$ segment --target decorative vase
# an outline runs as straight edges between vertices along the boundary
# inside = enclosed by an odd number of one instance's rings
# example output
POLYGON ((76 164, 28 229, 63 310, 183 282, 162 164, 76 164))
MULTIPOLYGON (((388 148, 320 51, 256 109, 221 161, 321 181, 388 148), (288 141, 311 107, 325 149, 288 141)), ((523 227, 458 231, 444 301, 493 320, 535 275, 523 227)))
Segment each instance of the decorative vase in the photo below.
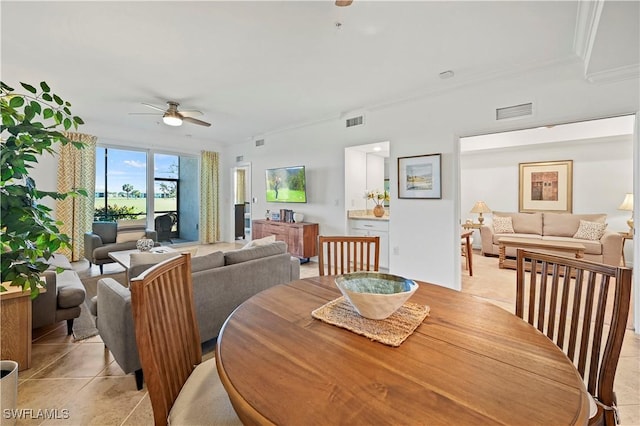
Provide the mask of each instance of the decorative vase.
POLYGON ((2 360, 0 363, 0 386, 2 390, 0 393, 0 412, 3 417, 1 423, 3 425, 15 425, 17 421, 17 417, 10 414, 16 410, 17 406, 18 369, 19 366, 17 362, 9 360, 2 360))
POLYGON ((298 223, 303 222, 304 216, 304 214, 298 212, 294 212, 293 217, 295 223, 298 223))
POLYGON ((379 205, 379 204, 375 206, 373 210, 373 213, 375 217, 380 217, 384 216, 385 213, 385 209, 383 205, 379 205))
POLYGON ((155 243, 153 239, 143 238, 138 240, 136 246, 139 251, 144 252, 151 250, 155 245, 155 243))

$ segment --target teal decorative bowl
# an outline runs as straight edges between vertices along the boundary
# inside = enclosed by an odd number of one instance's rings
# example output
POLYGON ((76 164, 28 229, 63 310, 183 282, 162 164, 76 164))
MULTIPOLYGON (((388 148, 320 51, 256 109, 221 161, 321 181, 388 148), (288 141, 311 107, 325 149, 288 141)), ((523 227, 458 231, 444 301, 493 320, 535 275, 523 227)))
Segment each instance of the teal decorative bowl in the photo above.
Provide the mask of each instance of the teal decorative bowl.
POLYGON ((413 294, 419 286, 414 281, 395 275, 373 272, 355 272, 339 276, 335 280, 336 284, 344 296, 353 306, 360 315, 370 319, 379 320, 387 318, 403 305, 413 294))

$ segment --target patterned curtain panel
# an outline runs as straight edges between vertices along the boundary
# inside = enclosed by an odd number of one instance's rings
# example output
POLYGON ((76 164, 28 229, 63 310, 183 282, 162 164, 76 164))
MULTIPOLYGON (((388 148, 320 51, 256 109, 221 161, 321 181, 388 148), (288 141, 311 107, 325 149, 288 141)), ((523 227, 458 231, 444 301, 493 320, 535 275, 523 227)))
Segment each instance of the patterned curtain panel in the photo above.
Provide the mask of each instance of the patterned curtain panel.
POLYGON ((246 200, 246 190, 245 192, 246 184, 246 171, 243 169, 236 169, 236 197, 235 204, 244 204, 246 200))
POLYGON ((219 194, 219 158, 218 153, 205 151, 201 151, 201 164, 200 189, 201 193, 200 230, 200 239, 201 243, 214 243, 218 241, 220 232, 219 227, 219 204, 218 200, 219 194))
POLYGON ((62 146, 59 153, 59 160, 57 178, 57 192, 66 192, 76 189, 86 189, 88 196, 68 197, 64 200, 56 200, 56 219, 63 223, 59 230, 70 237, 72 242, 72 248, 59 250, 72 261, 80 260, 83 256, 84 248, 84 241, 83 236, 85 232, 91 231, 94 214, 95 184, 95 152, 97 137, 82 133, 64 132, 65 136, 71 141, 85 143, 85 148, 77 149, 71 144, 62 146))

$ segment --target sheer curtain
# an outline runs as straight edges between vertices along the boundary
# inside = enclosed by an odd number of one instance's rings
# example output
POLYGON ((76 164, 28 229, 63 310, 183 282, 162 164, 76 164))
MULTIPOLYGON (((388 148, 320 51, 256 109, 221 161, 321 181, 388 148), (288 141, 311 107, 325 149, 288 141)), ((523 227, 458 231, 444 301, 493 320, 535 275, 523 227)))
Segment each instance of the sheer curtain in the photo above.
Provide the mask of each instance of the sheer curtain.
POLYGON ((200 225, 200 240, 202 244, 218 242, 220 233, 219 226, 219 154, 214 152, 201 151, 201 169, 200 184, 201 198, 200 225))
POLYGON ((78 149, 70 143, 62 146, 59 151, 59 159, 57 175, 57 192, 67 192, 78 189, 83 189, 87 191, 87 196, 68 197, 64 200, 56 200, 56 220, 63 222, 59 228, 61 233, 68 235, 71 239, 71 249, 65 247, 59 251, 73 261, 79 260, 83 257, 84 247, 83 233, 91 230, 94 213, 95 187, 95 152, 97 137, 86 134, 70 132, 64 132, 65 137, 74 142, 81 142, 85 144, 84 148, 78 149))

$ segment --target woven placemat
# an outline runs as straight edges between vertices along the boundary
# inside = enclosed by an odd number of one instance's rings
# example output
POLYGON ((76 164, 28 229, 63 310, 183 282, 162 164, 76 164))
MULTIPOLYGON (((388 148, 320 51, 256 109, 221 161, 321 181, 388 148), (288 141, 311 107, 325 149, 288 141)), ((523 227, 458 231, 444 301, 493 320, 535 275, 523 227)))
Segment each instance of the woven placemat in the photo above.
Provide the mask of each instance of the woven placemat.
POLYGON ((397 347, 412 334, 415 329, 419 326, 429 313, 431 307, 407 302, 389 317, 383 320, 374 320, 365 318, 359 315, 351 303, 342 296, 325 304, 311 313, 313 317, 327 323, 343 328, 390 346, 397 347))

